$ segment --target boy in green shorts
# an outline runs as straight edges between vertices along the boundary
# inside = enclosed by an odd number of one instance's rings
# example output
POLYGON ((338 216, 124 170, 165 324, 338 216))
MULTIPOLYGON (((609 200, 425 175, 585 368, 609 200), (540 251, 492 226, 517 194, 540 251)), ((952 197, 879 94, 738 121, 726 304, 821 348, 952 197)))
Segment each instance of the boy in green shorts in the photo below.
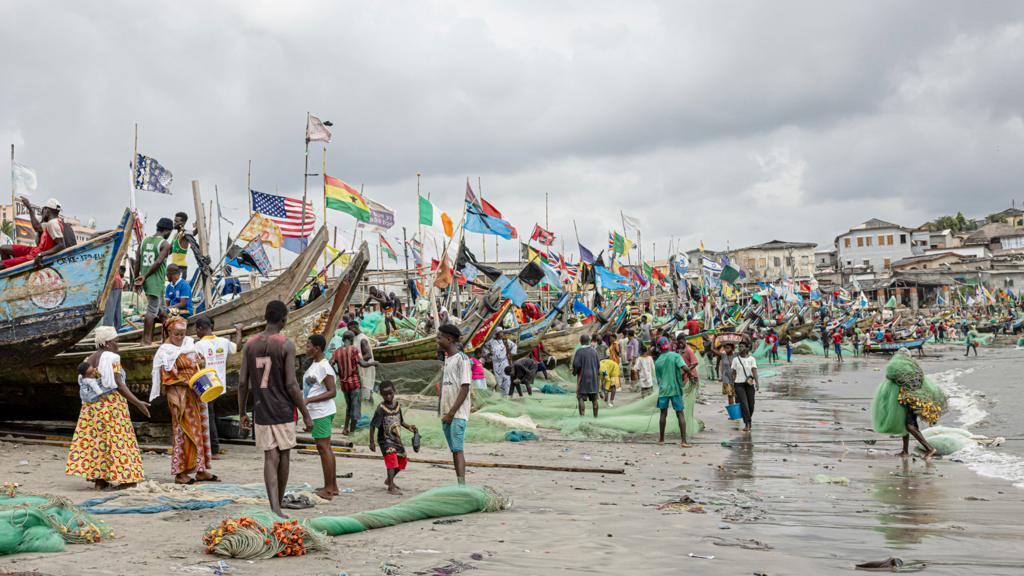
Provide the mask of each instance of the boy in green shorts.
POLYGON ((319 452, 324 478, 324 487, 317 489, 314 493, 323 498, 329 500, 340 493, 336 481, 336 459, 331 446, 331 439, 334 416, 337 410, 334 400, 337 391, 335 374, 329 363, 324 357, 324 350, 326 346, 326 339, 320 334, 313 334, 308 339, 306 345, 306 354, 313 362, 304 374, 303 383, 305 403, 313 423, 312 436, 319 452))

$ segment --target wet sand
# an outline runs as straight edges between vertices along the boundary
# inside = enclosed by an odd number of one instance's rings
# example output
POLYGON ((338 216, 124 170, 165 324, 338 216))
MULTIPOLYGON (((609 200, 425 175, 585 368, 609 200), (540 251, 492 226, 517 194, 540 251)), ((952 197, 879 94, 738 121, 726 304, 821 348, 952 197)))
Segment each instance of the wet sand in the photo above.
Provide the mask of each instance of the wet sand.
MULTIPOLYGON (((624 476, 471 468, 469 482, 499 489, 515 501, 511 511, 459 517, 459 523, 437 525, 427 521, 333 539, 331 551, 304 557, 251 562, 228 559, 233 574, 435 574, 435 568, 461 563, 481 574, 663 574, 689 572, 704 574, 827 574, 853 572, 854 563, 891 557, 930 562, 925 574, 1024 574, 1024 491, 1006 480, 981 477, 961 462, 898 459, 899 442, 870 432, 869 399, 881 376, 884 358, 851 359, 840 368, 824 358, 798 357, 776 377, 765 381, 758 399, 754 433, 746 436, 727 420, 715 382, 704 385, 706 401, 697 412, 709 427, 687 451, 670 444, 557 441, 547 432, 541 442, 467 445, 470 460, 626 468, 624 476), (817 473, 849 478, 849 486, 814 483, 817 473), (696 503, 660 511, 659 505, 687 497, 696 503), (715 559, 689 558, 690 552, 715 559)), ((0 558, 0 571, 47 574, 212 574, 217 558, 204 554, 200 540, 203 529, 226 517, 241 515, 245 504, 218 509, 145 515, 104 516, 120 537, 96 546, 71 546, 61 554, 28 554, 0 558)), ((17 481, 31 491, 60 494, 78 502, 96 495, 83 480, 63 476, 65 449, 0 442, 0 469, 3 479, 17 481)), ((295 511, 295 516, 340 515, 391 505, 401 498, 385 494, 381 462, 338 458, 338 473, 353 472, 339 484, 355 490, 313 510, 295 511)), ((1017 386, 1013 351, 983 349, 981 360, 959 360, 959 349, 936 347, 923 363, 927 373, 973 367, 964 384, 972 378, 1003 379, 1017 386)), ((233 446, 214 468, 226 482, 261 482, 261 456, 255 449, 233 446)), ((408 496, 455 479, 451 469, 417 464, 398 477, 408 496)), ((320 467, 316 454, 294 454, 291 481, 320 485, 320 467)), ((143 461, 149 478, 170 483, 169 456, 146 454, 143 461)), ((424 449, 423 457, 447 458, 444 450, 424 449)), ((945 416, 941 424, 958 426, 956 412, 945 416)))

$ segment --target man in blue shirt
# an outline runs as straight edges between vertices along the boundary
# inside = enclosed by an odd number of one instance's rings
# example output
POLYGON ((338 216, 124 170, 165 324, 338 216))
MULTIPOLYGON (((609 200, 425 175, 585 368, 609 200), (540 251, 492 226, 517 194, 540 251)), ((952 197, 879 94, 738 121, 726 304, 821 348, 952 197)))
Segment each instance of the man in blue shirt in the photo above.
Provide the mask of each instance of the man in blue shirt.
POLYGON ((188 282, 181 277, 181 271, 178 266, 172 264, 167 267, 167 276, 168 284, 165 290, 165 294, 166 304, 169 309, 176 309, 181 316, 186 317, 191 316, 193 312, 192 289, 188 282))

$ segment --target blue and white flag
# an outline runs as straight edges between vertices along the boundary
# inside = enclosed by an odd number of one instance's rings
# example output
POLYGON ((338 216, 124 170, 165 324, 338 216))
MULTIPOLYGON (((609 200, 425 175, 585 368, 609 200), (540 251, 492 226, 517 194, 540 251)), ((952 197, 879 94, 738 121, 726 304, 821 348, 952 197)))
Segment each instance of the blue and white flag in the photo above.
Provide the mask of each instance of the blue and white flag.
POLYGON ((719 274, 723 271, 723 266, 710 258, 706 256, 702 256, 702 264, 704 272, 711 274, 719 274))
POLYGON ((675 263, 675 271, 678 276, 681 277, 686 274, 689 268, 689 260, 688 256, 684 253, 676 254, 675 263))
POLYGON ((159 163, 156 159, 139 154, 137 154, 134 178, 134 186, 137 191, 151 191, 163 194, 171 194, 170 187, 173 181, 173 174, 159 163))

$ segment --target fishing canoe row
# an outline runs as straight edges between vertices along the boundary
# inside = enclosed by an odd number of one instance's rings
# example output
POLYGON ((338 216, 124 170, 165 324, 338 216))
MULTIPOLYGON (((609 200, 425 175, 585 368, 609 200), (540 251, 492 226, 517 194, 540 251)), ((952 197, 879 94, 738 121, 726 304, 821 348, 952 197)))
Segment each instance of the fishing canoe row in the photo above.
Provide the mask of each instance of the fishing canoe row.
MULTIPOLYGON (((77 350, 58 354, 41 366, 14 368, 0 372, 0 419, 17 418, 43 418, 48 419, 75 418, 80 407, 77 379, 77 366, 91 354, 93 350, 77 350)), ((302 308, 289 313, 283 333, 302 349, 301 344, 312 333, 324 333, 334 324, 348 304, 369 263, 369 251, 365 241, 355 254, 346 269, 325 294, 302 308)), ((126 386, 141 398, 147 398, 151 384, 152 361, 159 344, 144 345, 130 342, 121 344, 119 352, 126 375, 126 386)), ((237 390, 237 372, 240 367, 241 354, 229 356, 228 369, 229 376, 228 389, 237 390)), ((243 339, 256 334, 264 329, 265 323, 261 320, 252 319, 243 325, 243 339)), ((166 408, 157 402, 152 411, 154 420, 166 418, 166 408)), ((234 330, 218 330, 218 334, 230 337, 234 330)), ((258 318, 262 318, 264 310, 260 310, 258 318)))

